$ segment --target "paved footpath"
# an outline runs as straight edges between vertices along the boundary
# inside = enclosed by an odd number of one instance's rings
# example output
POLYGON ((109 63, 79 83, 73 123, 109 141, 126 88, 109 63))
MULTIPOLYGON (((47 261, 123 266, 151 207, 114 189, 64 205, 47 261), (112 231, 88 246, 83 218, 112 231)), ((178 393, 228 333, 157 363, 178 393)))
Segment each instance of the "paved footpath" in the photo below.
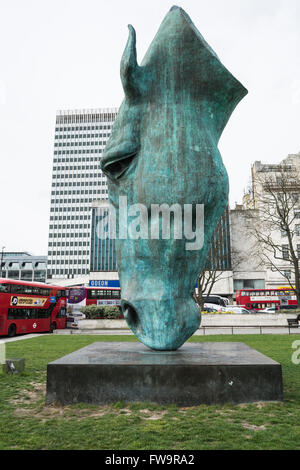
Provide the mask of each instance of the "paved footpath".
MULTIPOLYGON (((274 327, 262 327, 261 329, 258 327, 245 327, 243 328, 236 326, 234 327, 219 327, 199 328, 194 334, 195 336, 210 335, 229 335, 242 334, 246 335, 257 334, 296 334, 300 335, 300 328, 274 327)), ((102 329, 94 330, 90 329, 82 330, 65 328, 65 329, 54 330, 54 335, 128 335, 133 335, 132 331, 128 329, 102 329)), ((12 338, 0 337, 0 344, 26 339, 34 338, 40 336, 47 336, 51 333, 44 333, 40 334, 36 333, 32 334, 19 335, 12 338)))
POLYGON ((0 337, 0 344, 3 343, 7 343, 9 342, 21 340, 33 338, 35 337, 48 335, 50 333, 46 333, 40 334, 35 333, 33 334, 29 334, 19 335, 11 338, 5 337, 0 337))

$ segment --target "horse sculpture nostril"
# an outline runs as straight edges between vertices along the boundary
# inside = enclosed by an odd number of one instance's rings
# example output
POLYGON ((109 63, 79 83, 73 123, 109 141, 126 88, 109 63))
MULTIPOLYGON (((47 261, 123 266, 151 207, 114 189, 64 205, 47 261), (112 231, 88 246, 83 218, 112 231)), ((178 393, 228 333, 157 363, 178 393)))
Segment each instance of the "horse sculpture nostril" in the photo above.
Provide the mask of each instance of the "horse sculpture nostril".
POLYGON ((122 306, 124 316, 126 320, 129 327, 131 328, 135 328, 135 329, 139 326, 140 322, 140 320, 137 312, 133 306, 128 303, 124 303, 122 306))

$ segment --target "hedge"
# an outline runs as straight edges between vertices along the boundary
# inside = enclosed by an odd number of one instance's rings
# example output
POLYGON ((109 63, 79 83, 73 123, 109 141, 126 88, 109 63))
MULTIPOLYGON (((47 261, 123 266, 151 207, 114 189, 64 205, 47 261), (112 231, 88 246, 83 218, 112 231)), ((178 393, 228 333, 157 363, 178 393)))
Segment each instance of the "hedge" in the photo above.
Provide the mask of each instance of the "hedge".
POLYGON ((116 306, 105 305, 101 306, 95 305, 91 305, 89 306, 83 307, 79 310, 85 314, 87 319, 118 319, 123 318, 123 315, 120 307, 116 306))

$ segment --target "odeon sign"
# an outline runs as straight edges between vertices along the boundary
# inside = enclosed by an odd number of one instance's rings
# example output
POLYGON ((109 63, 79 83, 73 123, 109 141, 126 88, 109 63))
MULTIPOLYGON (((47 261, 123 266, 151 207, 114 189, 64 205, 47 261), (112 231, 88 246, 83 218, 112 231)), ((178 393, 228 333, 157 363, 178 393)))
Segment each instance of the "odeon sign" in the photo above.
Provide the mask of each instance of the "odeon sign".
POLYGON ((119 280, 90 280, 89 282, 89 286, 92 287, 120 287, 120 283, 119 280))

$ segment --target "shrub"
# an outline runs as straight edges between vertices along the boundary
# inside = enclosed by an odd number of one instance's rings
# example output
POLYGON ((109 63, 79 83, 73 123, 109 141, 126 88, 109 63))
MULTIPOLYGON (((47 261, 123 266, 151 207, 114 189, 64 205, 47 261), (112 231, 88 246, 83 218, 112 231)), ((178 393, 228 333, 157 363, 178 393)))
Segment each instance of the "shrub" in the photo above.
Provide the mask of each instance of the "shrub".
POLYGON ((106 305, 98 306, 100 305, 91 305, 89 306, 83 307, 79 310, 85 314, 87 319, 116 319, 123 318, 123 315, 120 307, 116 306, 106 305))

